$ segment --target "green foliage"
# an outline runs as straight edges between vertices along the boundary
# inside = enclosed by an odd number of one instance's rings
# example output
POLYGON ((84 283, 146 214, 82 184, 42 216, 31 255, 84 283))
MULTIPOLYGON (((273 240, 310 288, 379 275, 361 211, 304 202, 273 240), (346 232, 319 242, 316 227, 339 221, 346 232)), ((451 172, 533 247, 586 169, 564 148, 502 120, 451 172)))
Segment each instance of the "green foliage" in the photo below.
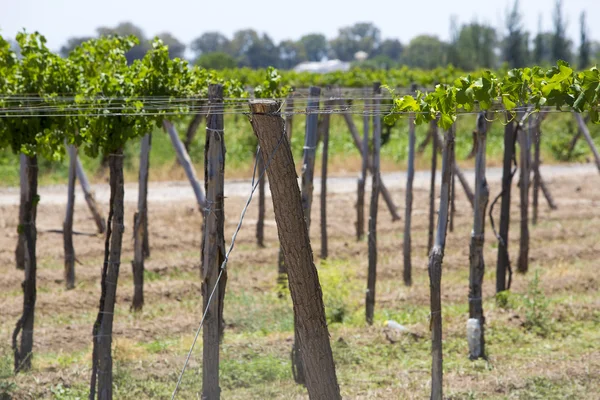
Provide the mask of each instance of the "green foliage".
POLYGON ((264 81, 259 85, 254 88, 254 94, 256 98, 283 98, 287 96, 290 91, 290 87, 286 85, 282 85, 282 78, 277 69, 271 67, 267 68, 264 81))
POLYGON ((500 77, 489 71, 484 72, 477 79, 470 75, 456 79, 453 85, 439 84, 429 93, 417 92, 415 97, 408 95, 396 97, 390 113, 386 118, 386 123, 392 124, 401 117, 399 113, 414 112, 416 124, 424 124, 438 117, 440 127, 447 129, 455 122, 458 108, 470 111, 478 107, 483 110, 491 109, 496 102, 501 100, 505 108, 514 114, 514 108, 521 105, 532 105, 535 111, 539 111, 543 106, 553 106, 559 109, 570 108, 578 112, 589 111, 592 123, 600 123, 598 111, 600 99, 600 71, 596 68, 577 73, 565 61, 559 61, 556 65, 547 70, 537 67, 512 70, 500 77))
POLYGON ((550 312, 548 308, 549 303, 540 285, 539 275, 536 269, 533 279, 529 282, 527 293, 524 297, 525 318, 524 327, 528 330, 545 337, 550 331, 551 327, 550 312))

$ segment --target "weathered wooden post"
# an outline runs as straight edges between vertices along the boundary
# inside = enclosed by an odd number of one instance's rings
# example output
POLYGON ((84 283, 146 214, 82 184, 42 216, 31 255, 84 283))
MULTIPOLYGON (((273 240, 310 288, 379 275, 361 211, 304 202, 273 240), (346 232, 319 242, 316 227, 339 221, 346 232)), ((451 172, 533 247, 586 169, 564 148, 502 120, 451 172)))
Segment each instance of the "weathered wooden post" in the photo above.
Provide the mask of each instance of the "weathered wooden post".
POLYGON ((36 222, 38 198, 37 188, 38 184, 38 169, 37 156, 26 156, 23 161, 26 166, 22 169, 23 173, 22 183, 25 190, 21 192, 24 200, 22 219, 19 223, 19 230, 23 237, 23 256, 24 280, 22 284, 23 294, 23 312, 17 323, 12 336, 12 348, 14 356, 14 373, 31 370, 32 361, 35 305, 37 293, 36 281, 37 269, 36 244, 37 237, 36 222), (19 333, 21 335, 19 344, 19 333))
POLYGON ((434 243, 430 253, 429 260, 428 269, 430 281, 430 302, 432 341, 432 381, 431 400, 441 400, 443 392, 442 345, 441 285, 442 266, 447 232, 450 192, 452 169, 454 162, 452 158, 454 143, 454 127, 452 127, 445 132, 445 136, 443 144, 440 198, 437 227, 434 243))
POLYGON ((63 223, 64 264, 65 270, 65 282, 67 290, 75 288, 75 252, 73 242, 73 227, 75 196, 76 172, 77 150, 74 145, 68 145, 67 150, 69 157, 68 184, 68 192, 65 219, 63 223))
MULTIPOLYGON (((265 208, 265 185, 266 179, 264 174, 262 179, 260 179, 258 183, 258 192, 259 196, 258 209, 258 216, 256 228, 256 233, 257 245, 262 248, 264 248, 264 230, 265 208)), ((259 176, 263 174, 264 168, 264 161, 263 156, 261 151, 256 152, 257 161, 257 168, 259 176)))
POLYGON ((600 172, 600 154, 597 149, 582 116, 578 113, 574 113, 575 118, 578 124, 579 128, 590 148, 594 157, 596 165, 600 172))
MULTIPOLYGON (((318 115, 320 88, 316 87, 309 87, 309 98, 306 111, 306 121, 305 140, 303 158, 301 189, 302 208, 308 232, 310 232, 314 169, 317 140, 318 115)), ((292 350, 292 361, 295 381, 300 384, 305 384, 306 381, 303 363, 302 349, 299 336, 297 316, 295 313, 295 333, 294 342, 292 350)), ((284 249, 285 263, 289 264, 289 257, 285 256, 285 247, 284 249)))
MULTIPOLYGON (((19 155, 20 169, 20 197, 19 218, 18 223, 20 227, 25 223, 25 207, 27 200, 28 189, 27 170, 27 156, 22 153, 19 155)), ((25 240, 25 235, 23 230, 18 230, 17 246, 15 251, 16 269, 25 270, 26 257, 25 240)))
MULTIPOLYGON (((342 115, 348 127, 354 142, 355 147, 362 153, 363 147, 358 130, 352 119, 352 115, 347 112, 343 112, 342 115)), ((396 207, 388 190, 383 181, 380 181, 380 186, 381 194, 392 216, 392 220, 395 221, 400 220, 400 217, 397 211, 397 207, 396 207)), ((367 166, 368 170, 372 173, 373 169, 372 160, 368 160, 367 166)))
POLYGON ((525 273, 528 271, 529 237, 528 214, 529 196, 529 170, 530 172, 529 159, 528 133, 532 128, 532 119, 528 117, 528 132, 522 127, 519 131, 518 139, 520 150, 520 231, 519 254, 517 268, 518 272, 525 273))
MULTIPOLYGON (((284 124, 279 114, 279 103, 271 100, 255 100, 250 102, 251 115, 251 124, 267 160, 271 160, 267 167, 275 215, 280 243, 283 247, 295 317, 295 333, 301 356, 305 366, 303 370, 309 397, 318 400, 335 400, 341 398, 337 381, 322 297, 322 293, 313 259, 308 230, 308 226, 301 197, 297 183, 294 163, 289 144, 284 132, 284 124)), ((314 108, 315 102, 313 97, 309 104, 314 108)))
POLYGON ((357 204, 356 202, 357 215, 356 230, 357 240, 361 240, 364 236, 364 216, 365 192, 368 160, 369 154, 368 147, 370 120, 368 106, 369 108, 369 94, 370 90, 366 88, 365 93, 363 116, 363 137, 361 149, 361 158, 362 162, 361 167, 361 172, 357 184, 357 204))
POLYGON ((471 237, 469 260, 470 264, 469 287, 469 320, 467 326, 467 335, 469 342, 470 359, 485 358, 485 345, 484 336, 485 318, 483 313, 482 296, 482 287, 485 268, 483 249, 484 243, 485 213, 489 197, 489 190, 485 176, 486 165, 486 139, 488 127, 486 119, 486 113, 482 110, 477 119, 477 142, 475 168, 475 204, 473 226, 471 237))
MULTIPOLYGON (((457 177, 472 207, 474 207, 474 195, 462 171, 455 161, 452 167, 452 175, 457 177)), ((443 146, 442 143, 443 141, 439 133, 432 136, 437 142, 437 146, 440 150, 443 146)))
POLYGON ((204 230, 201 273, 202 283, 203 308, 206 312, 203 330, 202 399, 220 399, 219 372, 219 347, 223 326, 222 314, 226 280, 226 269, 221 269, 225 256, 224 227, 224 183, 225 151, 223 115, 223 86, 219 84, 210 84, 209 89, 209 109, 207 119, 205 154, 205 185, 207 206, 204 215, 204 230))
POLYGON ((178 162, 182 165, 194 192, 198 205, 199 209, 202 210, 206 207, 206 201, 204 193, 201 188, 200 182, 199 182, 193 165, 190 158, 183 145, 173 125, 167 120, 163 120, 163 126, 169 136, 177 156, 178 162))
MULTIPOLYGON (((293 130, 294 102, 293 95, 294 94, 290 94, 286 99, 285 108, 285 131, 291 148, 291 141, 293 130)), ((283 253, 282 247, 280 246, 278 254, 278 272, 277 283, 280 288, 281 289, 286 286, 287 279, 287 275, 283 253)), ((279 297, 283 297, 283 291, 279 291, 279 297)))
POLYGON ((147 213, 147 200, 149 167, 149 158, 151 146, 151 134, 146 134, 142 139, 141 143, 138 194, 138 205, 136 213, 134 215, 134 227, 133 231, 134 237, 134 258, 132 262, 132 267, 134 286, 134 292, 131 309, 137 312, 143 308, 144 300, 143 292, 144 276, 144 244, 147 233, 146 229, 148 216, 147 213))
POLYGON ((97 227, 99 234, 103 234, 106 230, 106 222, 102 215, 98 206, 95 199, 95 195, 91 188, 91 186, 86 175, 80 160, 77 156, 76 163, 76 174, 83 192, 87 205, 91 212, 97 227))
MULTIPOLYGON (((513 119, 506 114, 506 123, 504 131, 504 149, 503 164, 502 189, 498 198, 501 198, 501 206, 499 230, 497 235, 498 243, 498 252, 496 270, 496 293, 502 292, 510 287, 510 274, 507 282, 507 273, 512 274, 508 250, 508 246, 510 215, 510 202, 512 181, 514 173, 512 169, 512 165, 515 160, 515 153, 516 131, 519 125, 515 125, 513 119)), ((493 206, 489 208, 491 213, 493 206)))
POLYGON ((413 194, 413 185, 415 170, 415 145, 416 141, 415 132, 415 117, 414 113, 411 113, 408 120, 409 128, 408 162, 407 173, 406 200, 404 233, 403 240, 403 252, 404 264, 403 277, 405 285, 410 286, 412 282, 411 243, 411 224, 412 216, 413 194))
POLYGON ((429 203, 429 214, 428 237, 427 253, 429 254, 433 245, 434 230, 435 200, 435 184, 436 178, 437 156, 437 150, 438 140, 436 140, 438 126, 437 125, 437 120, 431 120, 429 128, 430 132, 429 134, 435 139, 431 141, 432 143, 431 168, 430 190, 429 203))
POLYGON ((381 136, 381 117, 380 113, 381 93, 381 84, 377 81, 373 87, 374 96, 373 105, 373 154, 372 187, 370 205, 369 227, 368 238, 368 278, 366 296, 366 320, 369 325, 373 324, 376 289, 377 261, 377 225, 378 203, 380 191, 380 158, 381 136))
POLYGON ((330 99, 324 102, 325 112, 322 117, 322 140, 323 144, 322 155, 321 182, 320 205, 321 227, 321 248, 320 255, 321 259, 326 259, 328 256, 327 220, 327 180, 328 158, 330 123, 331 113, 333 109, 332 106, 337 102, 330 99))

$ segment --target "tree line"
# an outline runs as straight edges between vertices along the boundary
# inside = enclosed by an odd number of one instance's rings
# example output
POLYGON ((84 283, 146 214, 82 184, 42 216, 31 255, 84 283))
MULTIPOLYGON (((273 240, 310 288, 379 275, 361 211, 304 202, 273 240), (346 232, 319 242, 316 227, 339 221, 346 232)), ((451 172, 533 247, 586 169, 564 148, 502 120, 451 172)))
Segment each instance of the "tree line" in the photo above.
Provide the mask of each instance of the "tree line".
MULTIPOLYGON (((217 31, 203 33, 187 45, 168 32, 156 34, 169 48, 170 57, 184 58, 189 47, 193 63, 205 68, 220 69, 241 67, 258 68, 272 66, 282 69, 290 69, 302 62, 335 59, 354 63, 363 68, 388 69, 404 65, 417 68, 430 69, 451 64, 463 70, 472 70, 480 68, 521 67, 532 64, 539 65, 550 65, 559 60, 565 60, 581 68, 589 67, 600 59, 600 42, 590 40, 585 11, 581 12, 578 23, 580 27, 579 43, 575 44, 566 34, 567 22, 563 12, 563 0, 555 0, 552 15, 552 29, 542 30, 542 15, 540 14, 538 27, 535 33, 528 31, 523 24, 523 15, 519 6, 519 0, 515 0, 505 13, 504 26, 497 28, 487 23, 474 20, 468 23, 459 24, 455 15, 450 19, 450 38, 447 42, 434 35, 420 35, 405 43, 395 38, 383 38, 380 30, 374 23, 362 22, 340 28, 336 37, 329 41, 321 32, 309 33, 296 40, 284 40, 277 43, 266 33, 261 33, 253 29, 237 30, 231 38, 217 31), (367 56, 359 61, 355 57, 357 52, 364 52, 367 56)), ((123 22, 114 27, 99 27, 96 31, 98 36, 117 34, 123 36, 133 35, 139 38, 139 43, 126 54, 129 63, 142 58, 151 47, 151 41, 139 27, 130 22, 123 22)), ((60 53, 64 58, 76 47, 92 37, 72 37, 60 48, 60 53)))

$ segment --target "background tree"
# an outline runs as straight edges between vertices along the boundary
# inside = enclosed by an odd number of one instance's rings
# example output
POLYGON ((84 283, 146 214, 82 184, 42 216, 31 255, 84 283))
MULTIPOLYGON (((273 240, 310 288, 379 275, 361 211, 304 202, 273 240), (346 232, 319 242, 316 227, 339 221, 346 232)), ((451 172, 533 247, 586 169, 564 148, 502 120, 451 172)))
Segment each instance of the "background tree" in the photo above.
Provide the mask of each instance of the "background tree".
POLYGON ((285 40, 280 43, 278 47, 278 55, 279 59, 278 66, 279 68, 288 69, 292 68, 301 62, 309 60, 306 54, 305 48, 303 47, 301 42, 296 42, 292 40, 285 40))
POLYGON ((379 29, 373 23, 362 23, 357 23, 349 27, 344 27, 339 30, 338 37, 330 42, 331 49, 334 55, 341 60, 346 61, 352 61, 356 52, 361 51, 371 54, 379 47, 381 40, 381 34, 379 29))
POLYGON ((579 68, 582 69, 587 68, 590 64, 590 43, 587 36, 586 15, 584 10, 580 16, 580 36, 579 59, 579 68))
POLYGON ((93 38, 91 37, 85 36, 83 37, 73 37, 68 39, 66 44, 62 46, 59 52, 62 57, 66 58, 72 50, 81 45, 83 43, 93 38))
POLYGON ((466 70, 472 70, 480 68, 492 68, 496 66, 496 59, 495 50, 497 42, 496 33, 495 29, 487 25, 473 22, 462 26, 458 34, 448 46, 448 58, 451 63, 457 67, 466 70))
POLYGON ((436 36, 425 35, 421 35, 412 39, 404 51, 402 59, 404 63, 412 67, 427 69, 432 69, 446 64, 446 50, 447 44, 443 42, 436 36))
POLYGON ((168 32, 164 32, 157 35, 158 38, 168 47, 169 57, 173 59, 174 58, 179 58, 184 59, 185 53, 186 45, 181 42, 170 33, 168 32))
POLYGON ((237 68, 237 62, 235 58, 228 54, 223 52, 211 52, 209 53, 204 53, 197 58, 196 63, 199 67, 218 70, 232 68, 237 68))
POLYGON ((377 57, 384 56, 393 61, 398 62, 400 61, 404 48, 401 42, 397 39, 385 39, 374 52, 372 56, 377 57))
POLYGON ((551 52, 552 40, 552 34, 548 32, 543 32, 542 25, 542 17, 540 13, 538 20, 538 31, 534 39, 534 47, 532 56, 534 64, 539 65, 549 63, 552 58, 551 52))
POLYGON ((569 62, 571 61, 571 41, 566 36, 566 22, 563 15, 562 8, 562 0, 556 0, 553 18, 553 29, 552 52, 552 61, 563 60, 569 62))
POLYGON ((278 60, 277 48, 270 37, 266 33, 261 36, 253 29, 239 30, 235 33, 230 45, 233 56, 237 59, 240 66, 246 66, 252 68, 263 68, 277 64, 278 60))
POLYGON ((302 36, 298 42, 304 53, 307 60, 310 61, 320 61, 327 57, 328 51, 328 45, 326 37, 322 34, 315 33, 302 36))
POLYGON ((519 8, 519 1, 515 0, 512 10, 507 12, 506 21, 506 29, 507 33, 504 39, 503 54, 503 59, 508 63, 511 68, 523 67, 528 63, 529 57, 529 51, 528 47, 529 39, 529 33, 523 30, 522 17, 519 8))
POLYGON ((230 49, 230 40, 224 35, 219 32, 206 32, 199 37, 193 40, 190 46, 191 49, 194 53, 196 58, 203 54, 215 52, 222 52, 226 53, 231 54, 230 49))
POLYGON ((150 48, 150 43, 148 42, 142 29, 130 22, 123 22, 118 24, 115 28, 103 27, 96 28, 99 36, 105 36, 116 35, 124 37, 135 36, 138 40, 140 42, 130 49, 125 55, 128 64, 131 65, 134 60, 142 59, 150 48))

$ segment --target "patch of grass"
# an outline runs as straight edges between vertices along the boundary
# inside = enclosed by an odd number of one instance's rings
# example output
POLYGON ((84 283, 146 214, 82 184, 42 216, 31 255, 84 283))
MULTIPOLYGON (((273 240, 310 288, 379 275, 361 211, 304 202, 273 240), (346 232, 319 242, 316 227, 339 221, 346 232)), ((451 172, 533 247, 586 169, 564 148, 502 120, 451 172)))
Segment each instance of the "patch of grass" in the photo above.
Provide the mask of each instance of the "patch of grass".
POLYGON ((12 399, 12 394, 17 390, 17 386, 13 380, 13 363, 12 352, 8 346, 0 346, 0 400, 8 400, 12 399))
POLYGON ((525 318, 524 327, 530 331, 534 332, 543 336, 545 336, 551 331, 551 323, 550 312, 548 308, 549 304, 540 285, 539 273, 536 269, 533 279, 529 283, 527 293, 524 297, 525 318))
POLYGON ((221 362, 221 385, 225 388, 231 389, 236 388, 245 388, 259 385, 270 382, 285 380, 291 378, 291 362, 289 357, 280 357, 270 354, 266 354, 252 350, 244 353, 241 357, 230 358, 233 354, 224 350, 224 356, 221 362))

